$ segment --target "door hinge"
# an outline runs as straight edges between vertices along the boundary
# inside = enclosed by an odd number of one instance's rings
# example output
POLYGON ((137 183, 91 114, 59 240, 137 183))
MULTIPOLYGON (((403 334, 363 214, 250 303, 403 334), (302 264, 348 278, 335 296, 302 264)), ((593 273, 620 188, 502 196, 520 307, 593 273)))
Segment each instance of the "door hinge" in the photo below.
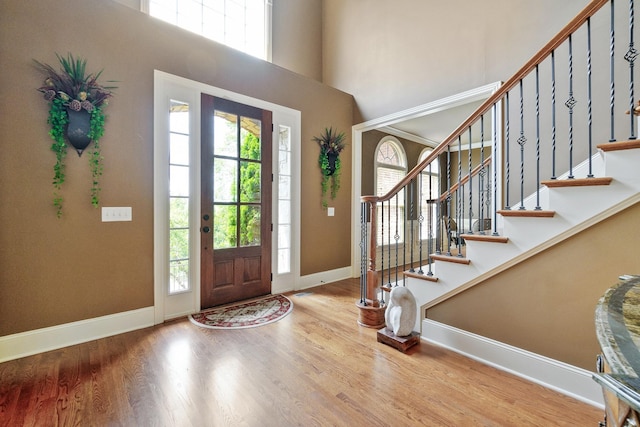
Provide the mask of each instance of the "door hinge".
POLYGON ((270 281, 273 281, 273 273, 271 273, 270 276, 270 281))

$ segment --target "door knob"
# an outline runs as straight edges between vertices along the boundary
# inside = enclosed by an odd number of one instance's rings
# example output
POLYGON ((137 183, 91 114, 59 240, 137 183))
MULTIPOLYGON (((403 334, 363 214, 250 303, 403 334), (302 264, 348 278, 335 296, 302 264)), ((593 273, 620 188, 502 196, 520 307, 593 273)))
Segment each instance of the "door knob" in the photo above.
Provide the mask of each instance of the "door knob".
POLYGON ((204 233, 208 233, 210 232, 210 228, 207 226, 206 226, 202 228, 202 230, 204 233))
POLYGON ((206 214, 204 215, 203 216, 203 220, 208 221, 210 218, 211 217, 207 214, 206 214))

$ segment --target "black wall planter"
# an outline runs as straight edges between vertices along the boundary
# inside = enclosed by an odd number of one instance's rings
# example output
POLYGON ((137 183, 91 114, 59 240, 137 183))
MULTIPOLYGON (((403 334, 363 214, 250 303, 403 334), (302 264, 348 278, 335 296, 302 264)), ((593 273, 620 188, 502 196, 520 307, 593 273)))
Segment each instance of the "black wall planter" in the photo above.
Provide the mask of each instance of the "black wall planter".
POLYGON ((67 112, 69 119, 67 130, 67 138, 72 146, 75 148, 79 156, 81 156, 83 151, 91 142, 89 135, 91 129, 90 122, 91 114, 85 110, 75 111, 67 108, 67 112))

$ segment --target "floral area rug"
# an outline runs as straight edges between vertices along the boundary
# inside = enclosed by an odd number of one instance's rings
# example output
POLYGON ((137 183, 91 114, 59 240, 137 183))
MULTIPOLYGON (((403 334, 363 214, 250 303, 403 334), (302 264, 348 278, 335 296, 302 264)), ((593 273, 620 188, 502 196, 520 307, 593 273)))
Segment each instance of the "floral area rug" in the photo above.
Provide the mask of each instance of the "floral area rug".
POLYGON ((255 327, 275 322, 283 318, 291 312, 293 308, 292 302, 285 295, 271 295, 264 298, 248 302, 230 306, 212 308, 189 316, 190 321, 198 326, 207 328, 218 329, 238 329, 255 327))

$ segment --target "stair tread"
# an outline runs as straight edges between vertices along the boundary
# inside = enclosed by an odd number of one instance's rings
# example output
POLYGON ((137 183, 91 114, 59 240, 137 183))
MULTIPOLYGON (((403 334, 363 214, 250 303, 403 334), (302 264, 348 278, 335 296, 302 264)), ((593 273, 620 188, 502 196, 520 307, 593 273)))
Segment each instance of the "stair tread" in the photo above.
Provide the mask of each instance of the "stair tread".
POLYGON ((480 241, 500 243, 508 243, 508 237, 504 236, 495 235, 489 234, 481 234, 477 233, 475 234, 461 234, 461 236, 464 240, 473 241, 480 241))
POLYGON ((463 264, 470 264, 471 261, 467 258, 455 255, 437 254, 431 254, 430 257, 434 260, 438 260, 448 262, 463 264))
POLYGON ((429 275, 426 273, 421 274, 417 272, 405 271, 403 273, 406 277, 410 277, 419 279, 433 282, 437 282, 439 280, 438 277, 437 277, 433 275, 429 275))
POLYGON ((597 145, 597 148, 604 152, 640 148, 640 140, 631 140, 627 141, 619 141, 621 142, 616 141, 603 144, 597 145))
POLYGON ((613 178, 609 177, 588 177, 586 178, 577 178, 565 179, 557 180, 559 179, 541 181, 541 184, 550 188, 567 187, 589 186, 600 185, 609 185, 612 181, 613 178))
POLYGON ((552 217, 555 215, 555 211, 543 210, 538 210, 516 209, 510 209, 506 210, 498 210, 497 213, 505 217, 552 217))

